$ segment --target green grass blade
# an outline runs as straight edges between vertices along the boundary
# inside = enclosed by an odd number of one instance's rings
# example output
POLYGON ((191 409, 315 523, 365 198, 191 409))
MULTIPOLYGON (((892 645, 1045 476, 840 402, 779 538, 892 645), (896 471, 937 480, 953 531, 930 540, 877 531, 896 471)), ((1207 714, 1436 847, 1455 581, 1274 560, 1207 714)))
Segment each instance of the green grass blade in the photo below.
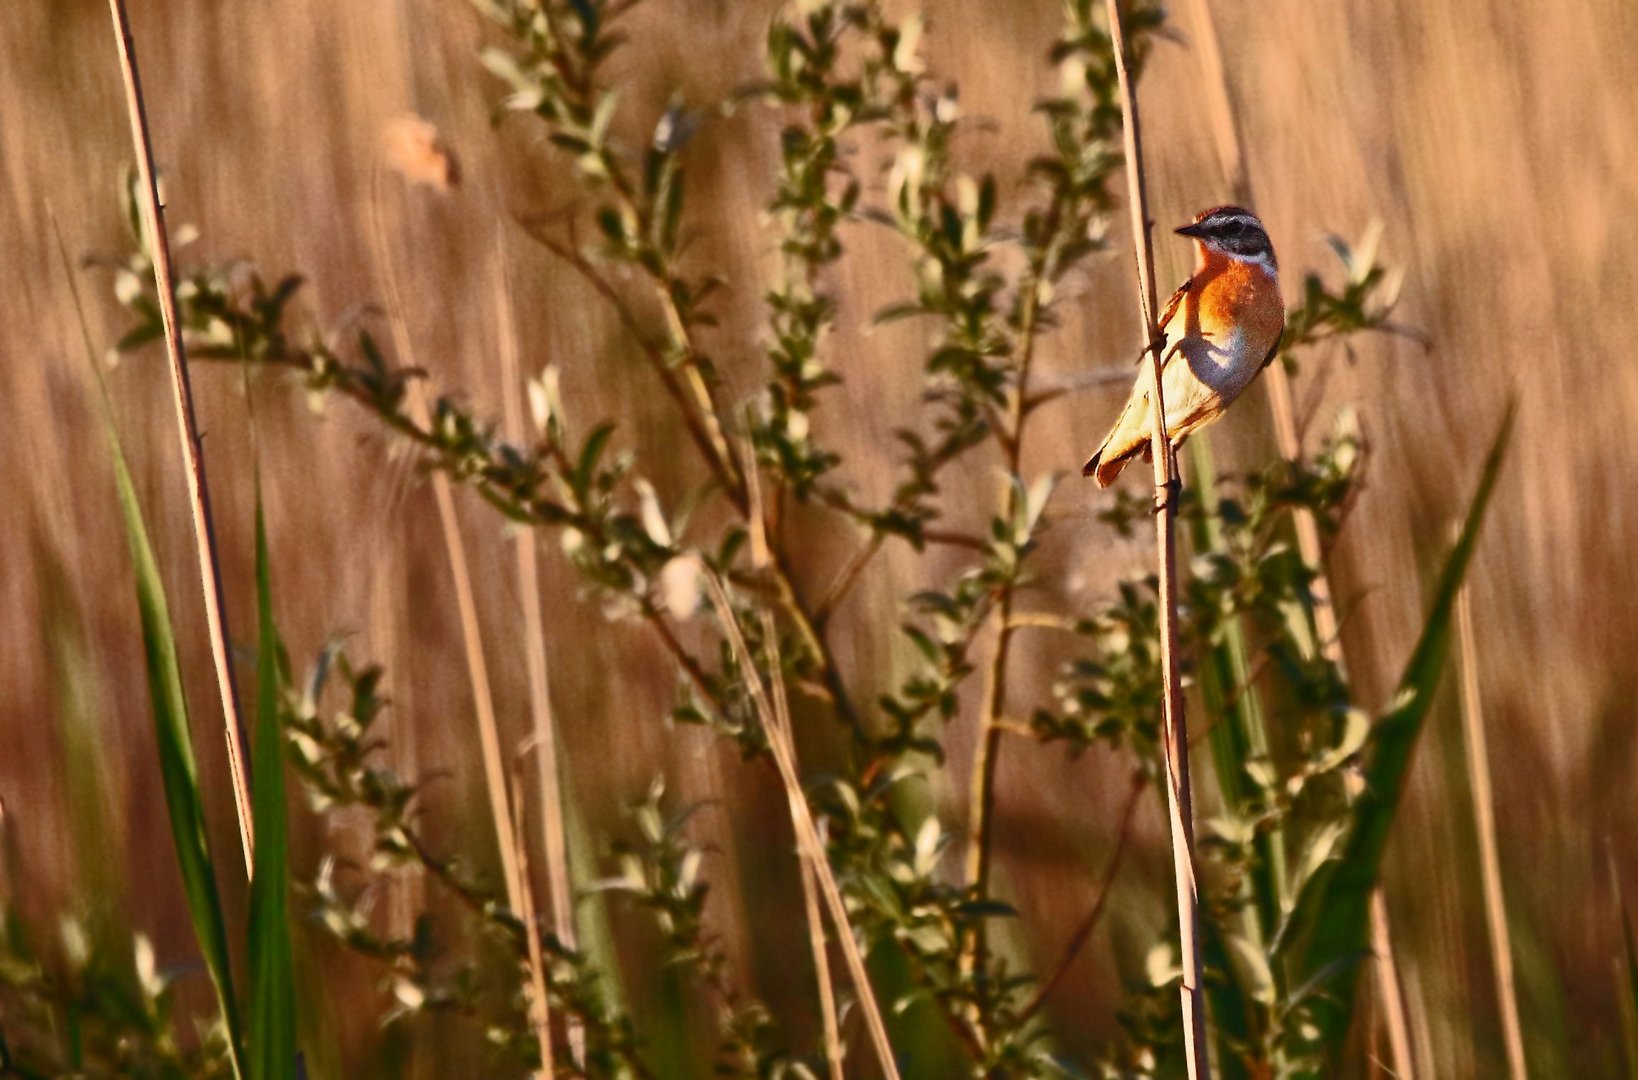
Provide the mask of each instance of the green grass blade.
POLYGON ((257 725, 252 752, 253 810, 256 843, 250 901, 249 966, 250 970, 249 1071, 251 1080, 281 1080, 295 1075, 294 968, 288 914, 288 838, 283 768, 283 736, 278 705, 277 634, 273 619, 268 548, 259 482, 257 486, 255 552, 259 643, 257 655, 257 725))
POLYGON ((170 616, 161 578, 124 454, 109 411, 104 414, 112 452, 117 491, 135 573, 138 605, 162 780, 184 890, 198 945, 215 988, 227 1032, 236 1076, 243 1076, 243 1053, 239 1015, 232 981, 226 928, 216 883, 205 821, 204 805, 190 739, 190 728, 170 616))
POLYGON ((1360 964, 1355 962, 1368 952, 1368 910, 1415 747, 1436 693, 1445 664, 1457 595, 1469 565, 1512 430, 1516 403, 1510 403, 1485 461, 1478 486, 1457 541, 1442 570, 1420 637, 1407 663, 1392 708, 1376 723, 1365 769, 1365 792, 1355 804, 1351 828, 1339 858, 1322 871, 1323 879, 1303 896, 1292 916, 1293 940, 1301 946, 1300 969, 1308 979, 1325 969, 1335 973, 1335 981, 1314 997, 1314 1013, 1334 1054, 1346 1037, 1360 964))

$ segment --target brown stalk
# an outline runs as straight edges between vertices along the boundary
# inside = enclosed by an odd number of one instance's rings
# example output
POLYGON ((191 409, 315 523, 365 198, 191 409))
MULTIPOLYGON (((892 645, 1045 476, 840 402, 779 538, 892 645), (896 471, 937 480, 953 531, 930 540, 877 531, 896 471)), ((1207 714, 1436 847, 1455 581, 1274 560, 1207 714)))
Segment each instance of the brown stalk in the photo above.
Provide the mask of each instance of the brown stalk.
MULTIPOLYGON (((523 528, 516 533, 515 546, 522 611, 525 662, 527 671, 541 815, 544 867, 553 932, 564 949, 578 948, 565 829, 564 796, 552 708, 535 529, 523 528)), ((498 246, 497 321, 504 429, 508 440, 521 447, 526 441, 513 297, 507 267, 504 240, 498 246)), ((571 1054, 578 1063, 584 1057, 584 1030, 577 1018, 570 1017, 567 1032, 571 1054)), ((520 876, 527 888, 529 877, 520 860, 520 876)))
MULTIPOLYGON (((1199 28, 1197 44, 1208 88, 1207 99, 1211 123, 1223 171, 1235 200, 1249 204, 1252 200, 1252 185, 1221 52, 1221 45, 1208 0, 1191 0, 1194 21, 1199 28)), ((1372 948, 1379 964, 1378 984, 1396 1076, 1406 1080, 1416 1075, 1408 1022, 1398 976, 1385 900, 1380 885, 1373 893, 1371 905, 1372 948)), ((1294 529, 1302 562, 1314 573, 1309 587, 1316 637, 1323 655, 1345 676, 1346 668, 1338 618, 1327 574, 1317 520, 1305 506, 1294 511, 1294 529)), ((1290 378, 1282 364, 1269 364, 1265 377, 1278 447, 1284 460, 1293 464, 1301 458, 1301 443, 1290 378)))
POLYGON ((1480 840, 1479 851, 1485 905, 1509 1074, 1512 1080, 1524 1080, 1527 1073, 1514 973, 1513 958, 1501 879, 1491 773, 1480 700, 1480 690, 1473 618, 1468 586, 1461 587, 1457 604, 1459 645, 1461 657, 1461 709, 1472 789, 1473 809, 1480 840))
POLYGON ((767 736, 771 752, 788 797, 799 850, 813 868, 849 972, 866 1026, 886 1080, 900 1078, 881 1012, 848 917, 847 911, 800 781, 793 748, 779 724, 726 591, 716 573, 706 567, 702 573, 737 664, 743 674, 767 736))
MULTIPOLYGON (((509 804, 507 779, 468 558, 460 529, 451 482, 446 471, 436 470, 431 478, 456 599, 478 728, 482 760, 509 908, 515 912, 521 911, 522 897, 517 859, 518 845, 509 804)), ((391 260, 382 218, 381 167, 376 164, 371 207, 377 258, 385 278, 389 300, 388 323, 400 361, 414 368, 413 347, 404 318, 404 310, 395 267, 391 260)), ((414 425, 431 430, 431 408, 423 380, 410 380, 406 385, 406 404, 414 425)))
POLYGON ((1177 601, 1175 464, 1167 431, 1163 395, 1161 340, 1156 318, 1158 305, 1139 120, 1118 0, 1111 0, 1107 11, 1124 116, 1124 147, 1145 346, 1150 358, 1150 397, 1153 407, 1151 443, 1157 503, 1157 536, 1161 661, 1165 679, 1163 746, 1166 770, 1166 792, 1176 888, 1183 976, 1180 988, 1187 1069, 1191 1080, 1210 1076, 1198 887, 1194 866, 1194 845, 1186 721, 1178 656, 1177 601))
POLYGON ((123 76, 127 108, 139 174, 141 207, 152 250, 156 286, 165 335, 178 433, 183 460, 212 657, 224 716, 224 731, 243 855, 248 877, 253 867, 254 840, 247 737, 239 709, 236 681, 231 662, 223 588, 201 443, 196 422, 189 376, 176 306, 172 261, 154 164, 150 132, 125 0, 109 0, 123 76))

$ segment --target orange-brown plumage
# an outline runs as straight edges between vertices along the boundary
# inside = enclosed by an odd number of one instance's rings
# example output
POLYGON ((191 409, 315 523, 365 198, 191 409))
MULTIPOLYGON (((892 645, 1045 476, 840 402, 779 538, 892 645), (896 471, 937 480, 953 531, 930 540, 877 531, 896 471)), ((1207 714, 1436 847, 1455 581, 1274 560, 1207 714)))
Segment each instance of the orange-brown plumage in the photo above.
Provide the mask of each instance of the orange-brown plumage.
MULTIPOLYGON (((1165 339, 1162 378, 1168 434, 1175 444, 1218 417, 1275 354, 1285 324, 1274 254, 1260 223, 1248 212, 1235 207, 1221 207, 1199 214, 1195 223, 1177 231, 1195 238, 1197 261, 1194 273, 1173 296, 1159 324, 1165 339)), ((1134 456, 1149 456, 1152 409, 1149 402, 1150 375, 1143 370, 1119 419, 1083 471, 1106 488, 1134 456)))

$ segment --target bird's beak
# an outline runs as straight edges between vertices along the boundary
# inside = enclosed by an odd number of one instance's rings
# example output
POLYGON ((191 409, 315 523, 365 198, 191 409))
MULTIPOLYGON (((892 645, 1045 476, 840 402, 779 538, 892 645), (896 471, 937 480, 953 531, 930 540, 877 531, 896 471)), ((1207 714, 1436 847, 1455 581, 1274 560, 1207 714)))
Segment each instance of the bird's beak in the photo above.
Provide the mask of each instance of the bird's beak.
POLYGON ((1202 225, 1196 223, 1192 223, 1174 230, 1176 234, 1194 238, 1200 238, 1204 236, 1205 232, 1202 225))

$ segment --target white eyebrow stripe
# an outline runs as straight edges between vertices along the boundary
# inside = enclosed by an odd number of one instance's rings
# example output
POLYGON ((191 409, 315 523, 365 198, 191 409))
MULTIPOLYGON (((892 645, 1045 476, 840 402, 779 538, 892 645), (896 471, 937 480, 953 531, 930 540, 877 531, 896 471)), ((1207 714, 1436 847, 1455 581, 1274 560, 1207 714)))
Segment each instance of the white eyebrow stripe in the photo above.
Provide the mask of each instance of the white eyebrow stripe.
POLYGON ((1271 251, 1266 250, 1252 256, 1229 253, 1230 257, 1243 262, 1257 265, 1263 269, 1274 279, 1278 281, 1278 270, 1271 251))

